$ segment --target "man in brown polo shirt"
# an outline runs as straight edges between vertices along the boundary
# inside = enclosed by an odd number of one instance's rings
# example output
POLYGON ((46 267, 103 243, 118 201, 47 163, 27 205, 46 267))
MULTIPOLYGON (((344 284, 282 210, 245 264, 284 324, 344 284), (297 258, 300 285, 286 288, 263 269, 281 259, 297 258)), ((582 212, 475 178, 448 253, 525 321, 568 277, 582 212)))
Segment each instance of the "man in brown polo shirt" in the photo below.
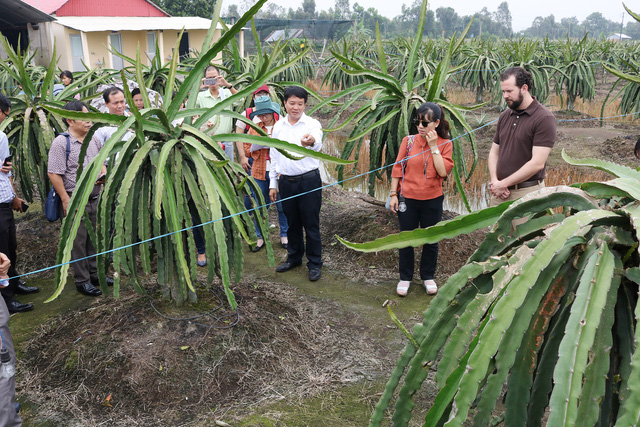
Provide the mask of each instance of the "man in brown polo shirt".
POLYGON ((521 67, 514 67, 506 70, 500 77, 503 96, 509 108, 500 115, 494 140, 489 154, 488 165, 490 174, 491 206, 495 206, 507 200, 515 200, 529 193, 543 188, 546 161, 556 139, 556 121, 552 113, 531 95, 530 90, 533 86, 533 81, 530 73, 521 67))

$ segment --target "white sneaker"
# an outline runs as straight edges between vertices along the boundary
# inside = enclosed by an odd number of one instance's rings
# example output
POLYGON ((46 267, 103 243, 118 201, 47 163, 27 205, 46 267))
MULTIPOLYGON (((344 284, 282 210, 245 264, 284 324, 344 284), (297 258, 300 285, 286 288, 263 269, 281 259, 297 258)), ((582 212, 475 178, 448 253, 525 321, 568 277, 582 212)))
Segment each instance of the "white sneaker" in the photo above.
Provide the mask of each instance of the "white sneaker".
POLYGON ((409 281, 400 281, 397 286, 397 294, 400 296, 406 296, 408 292, 411 282, 409 281))
POLYGON ((427 294, 432 295, 436 294, 438 290, 437 283, 433 280, 425 280, 424 282, 424 286, 426 290, 427 294))

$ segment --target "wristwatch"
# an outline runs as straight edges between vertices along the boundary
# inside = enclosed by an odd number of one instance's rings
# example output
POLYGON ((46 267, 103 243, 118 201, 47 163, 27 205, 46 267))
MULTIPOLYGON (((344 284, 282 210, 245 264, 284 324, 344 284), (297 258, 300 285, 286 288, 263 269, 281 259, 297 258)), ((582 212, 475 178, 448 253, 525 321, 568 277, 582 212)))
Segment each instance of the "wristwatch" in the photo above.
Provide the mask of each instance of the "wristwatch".
POLYGON ((437 148, 431 150, 432 152, 432 154, 436 155, 440 155, 440 150, 437 148))

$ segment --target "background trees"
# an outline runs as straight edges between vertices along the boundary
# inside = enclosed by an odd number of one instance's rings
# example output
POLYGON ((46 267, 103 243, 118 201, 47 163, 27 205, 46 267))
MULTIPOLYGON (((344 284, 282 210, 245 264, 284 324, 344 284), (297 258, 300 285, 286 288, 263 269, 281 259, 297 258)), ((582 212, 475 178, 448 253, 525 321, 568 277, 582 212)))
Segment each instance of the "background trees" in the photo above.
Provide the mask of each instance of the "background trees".
MULTIPOLYGON (((297 9, 287 9, 270 2, 255 15, 258 19, 355 20, 357 31, 363 30, 370 37, 375 31, 375 23, 379 23, 382 38, 390 38, 396 36, 412 36, 419 19, 421 0, 414 0, 403 4, 401 13, 394 17, 385 17, 374 7, 370 7, 364 2, 350 2, 350 0, 335 0, 329 8, 325 9, 314 0, 303 0, 297 9)), ((503 1, 494 11, 485 7, 471 15, 460 15, 454 6, 439 8, 435 10, 427 9, 423 34, 428 37, 450 37, 455 31, 459 34, 470 20, 474 20, 469 32, 470 37, 488 37, 509 38, 514 34, 512 15, 507 2, 503 1)), ((536 37, 547 37, 551 39, 582 38, 587 32, 589 38, 605 37, 621 31, 621 24, 608 19, 599 12, 593 12, 581 22, 575 17, 537 16, 532 19, 531 26, 518 34, 536 37)), ((210 17, 211 7, 205 0, 159 0, 159 4, 170 13, 178 16, 191 15, 210 17)), ((230 4, 222 16, 237 18, 251 6, 251 1, 243 0, 238 4, 230 4)), ((625 24, 621 32, 635 39, 640 39, 640 24, 634 21, 625 24)))

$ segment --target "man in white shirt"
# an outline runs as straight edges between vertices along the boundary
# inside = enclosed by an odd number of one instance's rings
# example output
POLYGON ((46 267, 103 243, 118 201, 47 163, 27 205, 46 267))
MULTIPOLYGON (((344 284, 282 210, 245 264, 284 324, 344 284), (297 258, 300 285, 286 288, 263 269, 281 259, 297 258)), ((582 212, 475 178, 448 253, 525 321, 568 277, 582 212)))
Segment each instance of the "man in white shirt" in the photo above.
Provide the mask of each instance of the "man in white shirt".
MULTIPOLYGON (((305 249, 303 230, 306 235, 306 255, 308 260, 309 278, 313 282, 321 278, 322 256, 322 247, 319 227, 322 196, 320 188, 322 184, 319 170, 320 162, 316 159, 306 157, 300 160, 290 160, 274 148, 270 150, 271 167, 273 172, 270 176, 270 198, 275 203, 279 191, 282 201, 282 207, 289 223, 288 238, 288 259, 276 268, 276 272, 285 272, 301 264, 305 249)), ((304 114, 308 95, 306 90, 297 86, 291 86, 285 90, 284 99, 287 116, 274 125, 272 137, 319 152, 322 147, 322 129, 318 121, 304 114)))
MULTIPOLYGON (((212 108, 217 104, 229 97, 238 92, 220 73, 219 69, 213 65, 209 65, 205 70, 204 78, 202 80, 201 87, 208 89, 197 94, 196 104, 196 108, 212 108)), ((210 129, 207 132, 211 134, 224 134, 233 132, 233 119, 225 115, 215 115, 208 121, 206 127, 210 129)), ((225 142, 223 144, 226 155, 232 160, 234 159, 234 146, 233 142, 225 142)), ((231 111, 233 106, 229 106, 225 108, 231 111)))
MULTIPOLYGON (((103 91, 103 98, 106 106, 110 114, 128 116, 131 115, 126 112, 126 103, 124 93, 122 89, 116 86, 111 86, 103 91)), ((98 138, 99 142, 99 148, 102 148, 108 139, 118 130, 118 126, 103 126, 95 131, 94 136, 98 138)), ((122 140, 129 140, 133 133, 130 131, 123 136, 122 140)))
MULTIPOLYGON (((13 278, 8 286, 0 288, 0 292, 10 313, 24 312, 33 309, 33 304, 18 302, 15 298, 15 294, 25 294, 38 292, 40 288, 28 286, 18 278, 18 274, 15 267, 17 259, 17 244, 16 229, 13 211, 23 212, 23 205, 25 201, 17 196, 15 192, 12 175, 12 162, 8 139, 5 133, 0 130, 0 252, 5 253, 11 261, 11 267, 8 274, 13 278)), ((0 124, 10 115, 11 106, 10 100, 4 94, 0 94, 0 124)))

